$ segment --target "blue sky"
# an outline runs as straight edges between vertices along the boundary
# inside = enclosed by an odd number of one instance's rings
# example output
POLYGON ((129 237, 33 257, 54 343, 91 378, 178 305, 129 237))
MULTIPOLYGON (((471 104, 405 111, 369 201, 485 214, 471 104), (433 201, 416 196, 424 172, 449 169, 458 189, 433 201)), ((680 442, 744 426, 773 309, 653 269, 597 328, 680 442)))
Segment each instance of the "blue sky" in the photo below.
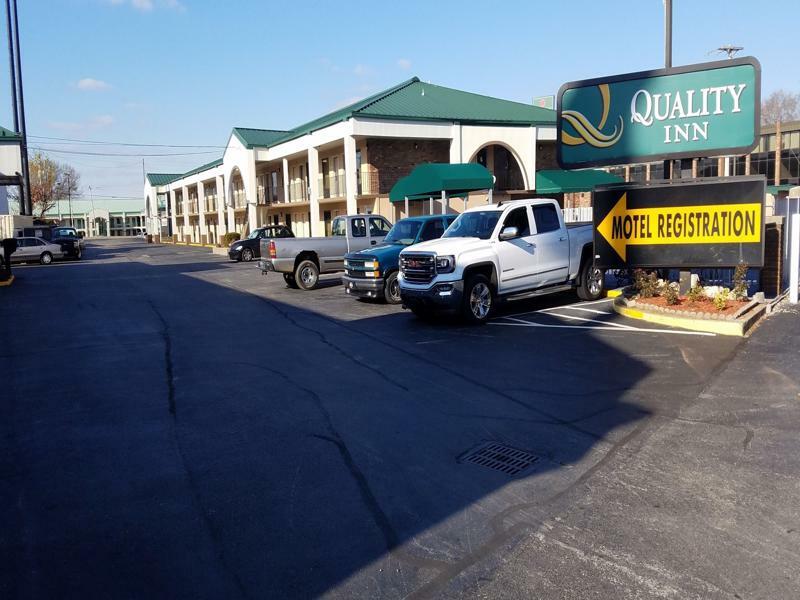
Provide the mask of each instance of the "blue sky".
MULTIPOLYGON (((553 94, 564 81, 663 67, 663 6, 661 0, 455 2, 451 1, 355 2, 280 2, 237 0, 19 0, 28 133, 32 144, 72 151, 111 153, 206 152, 187 156, 144 157, 147 171, 184 171, 218 157, 221 148, 142 148, 77 145, 33 138, 39 136, 133 143, 224 146, 232 126, 286 129, 416 75, 433 83, 524 102, 536 95, 553 94)), ((764 95, 779 88, 800 92, 800 69, 789 26, 800 19, 798 0, 772 0, 760 4, 735 0, 674 0, 674 65, 690 64, 719 58, 708 52, 725 43, 739 45, 762 62, 764 95)), ((84 193, 97 195, 142 196, 142 158, 50 154, 73 165, 81 172, 84 193)), ((7 53, 0 59, 0 124, 11 127, 7 53)))

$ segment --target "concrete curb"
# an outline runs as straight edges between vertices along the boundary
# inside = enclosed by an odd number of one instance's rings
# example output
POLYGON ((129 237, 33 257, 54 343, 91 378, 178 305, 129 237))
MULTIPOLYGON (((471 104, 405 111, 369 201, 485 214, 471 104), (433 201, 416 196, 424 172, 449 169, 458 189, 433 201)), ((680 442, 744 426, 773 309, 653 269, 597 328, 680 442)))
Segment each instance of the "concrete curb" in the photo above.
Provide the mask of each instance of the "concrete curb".
POLYGON ((742 319, 730 320, 697 319, 689 317, 648 311, 629 307, 626 302, 624 297, 619 297, 613 301, 613 309, 619 314, 631 318, 667 326, 722 335, 742 337, 758 320, 764 311, 764 306, 756 307, 749 316, 742 319))
POLYGON ((12 275, 11 275, 9 279, 4 281, 0 281, 0 287, 5 287, 10 286, 14 281, 16 276, 12 275))

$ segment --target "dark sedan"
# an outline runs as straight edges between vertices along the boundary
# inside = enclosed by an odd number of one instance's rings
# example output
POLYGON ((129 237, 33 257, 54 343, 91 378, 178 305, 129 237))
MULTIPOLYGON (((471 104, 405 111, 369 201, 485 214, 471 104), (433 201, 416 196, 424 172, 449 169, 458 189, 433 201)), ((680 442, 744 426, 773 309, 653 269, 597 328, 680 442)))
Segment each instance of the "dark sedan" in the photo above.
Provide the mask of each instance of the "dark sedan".
POLYGON ((287 227, 283 225, 270 225, 253 230, 247 238, 242 240, 238 240, 230 245, 228 254, 231 260, 248 262, 260 257, 260 239, 265 239, 294 237, 293 232, 287 227))

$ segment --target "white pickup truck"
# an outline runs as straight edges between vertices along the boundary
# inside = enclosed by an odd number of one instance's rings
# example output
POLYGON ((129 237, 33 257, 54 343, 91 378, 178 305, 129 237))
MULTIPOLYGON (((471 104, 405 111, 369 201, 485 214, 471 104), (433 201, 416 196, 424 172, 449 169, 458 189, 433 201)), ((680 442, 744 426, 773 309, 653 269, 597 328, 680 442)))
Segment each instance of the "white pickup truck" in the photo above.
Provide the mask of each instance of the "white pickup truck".
POLYGON ((565 224, 558 202, 548 199, 527 199, 482 206, 467 210, 457 218, 440 239, 420 243, 401 252, 399 283, 402 304, 419 316, 426 316, 438 309, 457 310, 471 323, 486 322, 498 300, 511 300, 574 289, 582 300, 598 299, 604 291, 604 272, 594 266, 592 224, 565 224))

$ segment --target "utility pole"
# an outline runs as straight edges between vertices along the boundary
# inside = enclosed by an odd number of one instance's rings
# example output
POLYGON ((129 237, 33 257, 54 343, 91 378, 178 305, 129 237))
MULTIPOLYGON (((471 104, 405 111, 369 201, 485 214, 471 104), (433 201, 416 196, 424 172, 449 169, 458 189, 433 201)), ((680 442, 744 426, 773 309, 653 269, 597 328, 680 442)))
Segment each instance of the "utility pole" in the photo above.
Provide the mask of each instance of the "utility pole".
POLYGON ((71 202, 71 181, 69 173, 66 175, 67 181, 68 203, 70 218, 70 227, 74 227, 74 223, 71 202))
POLYGON ((12 25, 10 0, 6 0, 6 19, 8 39, 9 64, 9 68, 11 83, 11 93, 14 128, 15 133, 19 133, 19 120, 16 87, 16 76, 15 57, 12 25))
POLYGON ((21 154, 23 185, 23 201, 26 207, 26 212, 23 214, 32 215, 32 208, 30 186, 30 176, 29 172, 27 140, 24 100, 19 33, 17 1, 12 0, 13 12, 16 72, 16 77, 18 89, 18 96, 20 133, 22 138, 21 147, 21 154))

